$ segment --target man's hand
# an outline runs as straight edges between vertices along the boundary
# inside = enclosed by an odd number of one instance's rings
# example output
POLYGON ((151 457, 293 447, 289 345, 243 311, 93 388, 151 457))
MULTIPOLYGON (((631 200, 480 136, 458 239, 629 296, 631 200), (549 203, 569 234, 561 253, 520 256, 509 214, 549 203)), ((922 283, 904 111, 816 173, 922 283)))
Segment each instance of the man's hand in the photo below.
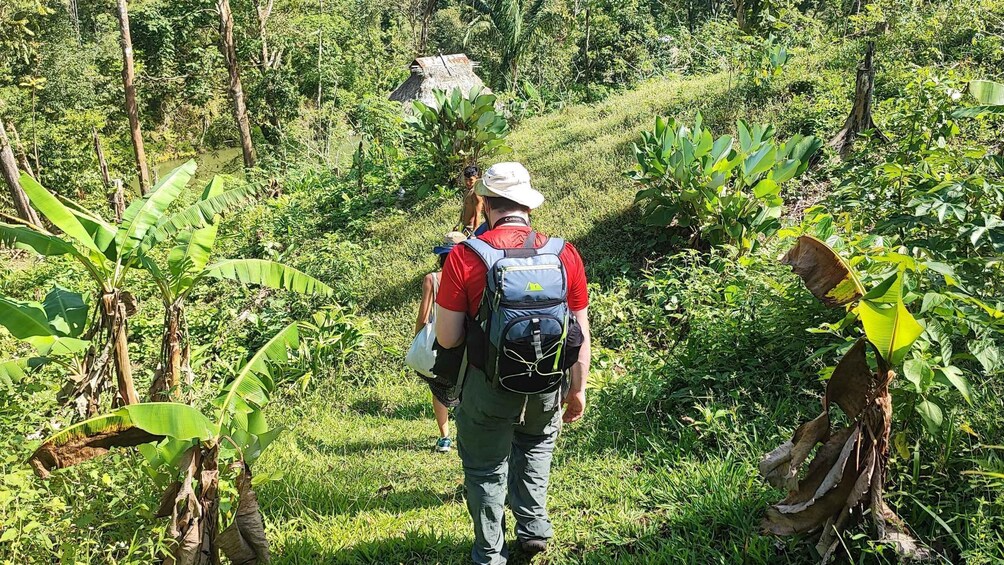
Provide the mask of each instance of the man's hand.
POLYGON ((570 391, 566 396, 562 402, 565 408, 562 418, 564 423, 570 423, 581 419, 585 408, 586 401, 584 389, 579 391, 570 391))

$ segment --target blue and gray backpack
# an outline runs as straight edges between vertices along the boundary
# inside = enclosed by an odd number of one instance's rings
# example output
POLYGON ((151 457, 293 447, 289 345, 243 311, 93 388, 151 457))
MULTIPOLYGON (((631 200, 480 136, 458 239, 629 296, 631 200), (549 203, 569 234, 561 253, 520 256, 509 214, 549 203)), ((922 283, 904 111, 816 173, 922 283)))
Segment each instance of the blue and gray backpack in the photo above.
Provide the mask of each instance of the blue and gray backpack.
POLYGON ((578 331, 575 319, 570 313, 567 302, 567 275, 559 256, 566 243, 561 238, 551 238, 540 248, 534 248, 537 233, 531 230, 522 248, 498 249, 480 239, 469 239, 461 243, 477 253, 487 268, 487 282, 477 317, 468 326, 468 360, 483 370, 495 387, 522 394, 533 394, 554 391, 560 386, 564 373, 577 359, 577 346, 571 353, 568 346, 570 330, 578 331))

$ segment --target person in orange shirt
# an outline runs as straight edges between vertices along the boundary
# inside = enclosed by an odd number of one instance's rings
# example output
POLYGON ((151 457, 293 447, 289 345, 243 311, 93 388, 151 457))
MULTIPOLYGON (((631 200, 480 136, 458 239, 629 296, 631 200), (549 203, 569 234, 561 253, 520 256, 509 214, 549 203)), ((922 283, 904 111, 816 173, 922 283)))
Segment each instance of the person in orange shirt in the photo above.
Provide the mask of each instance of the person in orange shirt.
POLYGON ((475 186, 479 179, 480 175, 480 171, 476 165, 470 165, 464 171, 465 187, 465 191, 460 221, 454 229, 460 231, 467 237, 474 235, 477 228, 481 223, 481 219, 484 209, 484 204, 483 199, 476 191, 475 186))

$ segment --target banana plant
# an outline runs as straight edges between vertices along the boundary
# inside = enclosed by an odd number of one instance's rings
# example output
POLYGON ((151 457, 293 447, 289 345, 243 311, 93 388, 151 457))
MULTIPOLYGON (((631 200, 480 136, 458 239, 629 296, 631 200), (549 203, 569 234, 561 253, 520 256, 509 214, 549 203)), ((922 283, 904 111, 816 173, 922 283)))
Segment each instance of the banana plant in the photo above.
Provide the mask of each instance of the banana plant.
POLYGON ((270 557, 262 517, 251 483, 251 465, 280 433, 282 428, 269 428, 263 411, 276 387, 277 369, 288 363, 291 351, 299 346, 300 323, 292 323, 277 333, 245 362, 222 388, 213 403, 212 417, 187 404, 171 402, 151 402, 126 406, 69 427, 50 437, 33 453, 28 462, 40 477, 47 478, 53 472, 99 456, 116 447, 137 447, 149 464, 148 472, 164 490, 158 516, 172 519, 167 530, 176 541, 166 562, 178 565, 206 565, 219 562, 219 551, 237 564, 267 563, 270 557), (223 504, 222 492, 237 492, 236 504, 223 504), (223 488, 222 482, 229 482, 234 488, 223 488))
MULTIPOLYGON (((216 241, 218 225, 214 223, 204 227, 178 232, 166 260, 166 270, 151 259, 146 261, 145 266, 157 284, 165 311, 160 360, 150 390, 150 398, 154 400, 179 399, 181 384, 192 385, 193 376, 190 364, 191 349, 184 311, 186 299, 203 279, 225 279, 277 289, 284 289, 302 294, 330 296, 334 292, 328 285, 289 266, 274 261, 258 259, 230 259, 208 264, 216 241)), ((208 202, 224 193, 225 177, 216 176, 206 187, 201 196, 201 202, 208 202)))
POLYGON ((852 267, 823 242, 803 234, 794 246, 782 259, 803 281, 815 297, 830 307, 846 307, 862 322, 863 334, 836 365, 827 384, 820 415, 798 427, 791 439, 764 456, 759 465, 760 473, 771 485, 788 490, 787 498, 769 508, 762 523, 765 530, 778 535, 791 535, 820 532, 816 548, 825 563, 840 546, 839 535, 851 520, 864 515, 868 508, 880 542, 891 544, 904 560, 921 559, 931 556, 929 550, 913 538, 902 521, 883 500, 883 487, 889 455, 892 402, 888 388, 896 375, 894 368, 900 365, 923 328, 905 307, 902 296, 902 273, 897 271, 867 292, 852 267), (831 405, 837 405, 846 417, 847 425, 832 429, 831 405), (799 470, 817 444, 821 444, 803 476, 799 478, 799 470))
POLYGON ((127 317, 135 310, 134 298, 124 287, 128 275, 136 269, 147 268, 151 263, 147 253, 159 243, 184 230, 209 226, 218 214, 246 203, 255 196, 251 187, 240 187, 200 201, 171 215, 166 212, 182 192, 196 168, 194 161, 189 161, 163 177, 147 196, 135 199, 126 210, 120 225, 111 225, 92 212, 73 202, 50 193, 28 175, 21 175, 21 184, 30 201, 54 229, 23 222, 15 224, 0 223, 0 244, 32 251, 44 256, 67 256, 78 263, 96 287, 95 323, 91 325, 85 337, 91 342, 82 362, 84 377, 76 383, 70 396, 81 406, 85 406, 84 415, 94 415, 101 395, 109 385, 113 366, 116 377, 117 393, 123 405, 136 404, 138 400, 133 381, 128 349, 127 317))

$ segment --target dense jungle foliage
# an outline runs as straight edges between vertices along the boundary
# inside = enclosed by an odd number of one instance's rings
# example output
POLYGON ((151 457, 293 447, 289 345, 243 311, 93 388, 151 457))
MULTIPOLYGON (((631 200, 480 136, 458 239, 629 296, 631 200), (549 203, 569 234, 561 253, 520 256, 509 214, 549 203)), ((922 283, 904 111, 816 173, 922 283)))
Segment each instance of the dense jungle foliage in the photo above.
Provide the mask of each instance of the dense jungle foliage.
POLYGON ((7 161, 0 199, 0 563, 198 563, 202 540, 234 562, 319 563, 466 563, 472 538, 459 458, 429 450, 437 436, 427 387, 403 365, 425 274, 437 268, 431 249, 456 222, 462 201, 454 183, 464 165, 523 162, 547 201, 533 216, 536 229, 572 240, 583 256, 590 284, 593 361, 585 418, 561 431, 548 501, 557 536, 537 563, 737 563, 900 562, 905 554, 934 562, 986 564, 1004 561, 1004 92, 1004 3, 994 0, 406 0, 98 0, 6 0, 0 4, 0 154, 7 161), (433 103, 402 104, 388 99, 418 56, 467 53, 488 90, 438 92, 433 103), (126 82, 135 84, 135 114, 152 182, 140 185, 126 82), (249 137, 235 119, 235 75, 240 79, 249 137), (123 9, 128 10, 131 64, 123 57, 123 9))

